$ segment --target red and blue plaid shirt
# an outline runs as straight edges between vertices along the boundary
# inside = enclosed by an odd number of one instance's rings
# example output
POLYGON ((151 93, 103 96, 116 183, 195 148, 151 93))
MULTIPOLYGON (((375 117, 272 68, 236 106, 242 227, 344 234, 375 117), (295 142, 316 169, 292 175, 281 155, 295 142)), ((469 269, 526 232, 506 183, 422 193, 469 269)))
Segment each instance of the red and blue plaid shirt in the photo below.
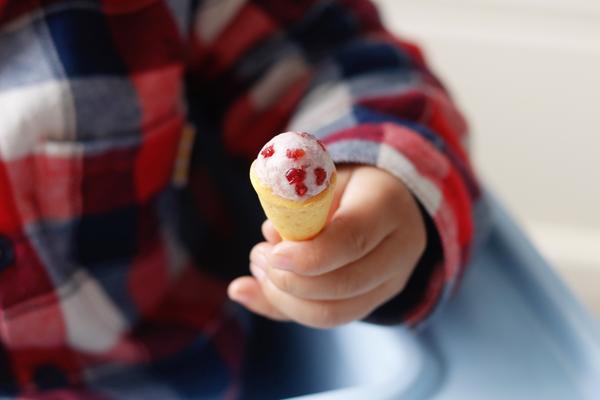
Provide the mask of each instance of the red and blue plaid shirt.
POLYGON ((228 279, 246 272, 248 249, 258 240, 262 215, 247 178, 249 162, 272 135, 288 129, 309 131, 323 139, 336 162, 366 163, 387 170, 407 184, 429 217, 441 254, 419 265, 412 284, 386 312, 390 318, 415 325, 446 299, 460 276, 474 238, 474 207, 481 196, 467 155, 467 125, 446 91, 428 69, 418 48, 386 32, 372 4, 363 0, 0 0, 0 395, 45 398, 45 393, 88 398, 121 398, 236 397, 238 375, 243 354, 243 334, 237 309, 225 298, 228 279))

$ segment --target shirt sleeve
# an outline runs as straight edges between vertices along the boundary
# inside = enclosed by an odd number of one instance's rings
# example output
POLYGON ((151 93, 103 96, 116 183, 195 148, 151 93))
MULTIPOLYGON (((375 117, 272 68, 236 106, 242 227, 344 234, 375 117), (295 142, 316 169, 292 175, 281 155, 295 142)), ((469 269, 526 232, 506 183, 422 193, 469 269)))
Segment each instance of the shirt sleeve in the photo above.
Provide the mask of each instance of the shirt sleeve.
POLYGON ((429 69, 418 46, 389 33, 382 24, 376 9, 368 0, 300 1, 265 0, 243 1, 224 0, 220 2, 206 1, 195 11, 190 58, 190 88, 199 95, 223 133, 222 141, 229 154, 250 160, 273 134, 287 130, 309 131, 322 139, 336 162, 369 164, 388 171, 403 181, 418 200, 428 227, 428 246, 405 291, 373 314, 374 320, 401 321, 413 325, 423 320, 452 293, 463 273, 475 235, 474 207, 480 199, 480 190, 469 160, 467 125, 447 91, 429 69))

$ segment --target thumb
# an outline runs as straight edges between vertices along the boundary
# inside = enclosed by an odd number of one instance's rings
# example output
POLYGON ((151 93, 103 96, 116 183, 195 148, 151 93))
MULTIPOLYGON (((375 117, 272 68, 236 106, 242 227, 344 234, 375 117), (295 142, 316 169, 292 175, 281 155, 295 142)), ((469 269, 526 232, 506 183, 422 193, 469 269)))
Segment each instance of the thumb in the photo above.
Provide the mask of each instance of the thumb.
POLYGON ((228 294, 231 300, 238 302, 249 310, 255 313, 274 320, 283 321, 289 320, 290 319, 274 307, 265 296, 260 285, 256 279, 252 277, 247 276, 238 278, 231 282, 228 288, 228 294))

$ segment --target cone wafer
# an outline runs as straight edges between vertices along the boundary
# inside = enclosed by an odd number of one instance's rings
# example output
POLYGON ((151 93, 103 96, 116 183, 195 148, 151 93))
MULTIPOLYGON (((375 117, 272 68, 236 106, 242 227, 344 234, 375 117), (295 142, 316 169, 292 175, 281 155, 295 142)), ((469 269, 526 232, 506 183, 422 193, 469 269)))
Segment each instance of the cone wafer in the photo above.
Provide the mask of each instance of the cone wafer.
POLYGON ((336 180, 335 168, 323 145, 311 135, 305 133, 287 132, 277 136, 264 146, 259 155, 250 168, 250 178, 265 213, 284 240, 305 240, 316 236, 325 226, 333 200, 336 180))

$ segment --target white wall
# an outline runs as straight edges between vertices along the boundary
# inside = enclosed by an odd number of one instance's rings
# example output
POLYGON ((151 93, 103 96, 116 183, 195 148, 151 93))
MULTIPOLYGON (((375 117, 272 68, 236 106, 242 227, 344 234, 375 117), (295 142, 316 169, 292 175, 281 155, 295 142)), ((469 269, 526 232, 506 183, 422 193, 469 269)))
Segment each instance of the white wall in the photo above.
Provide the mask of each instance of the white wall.
MULTIPOLYGON (((392 30, 421 44, 434 68, 447 84, 466 113, 472 127, 474 160, 484 180, 500 197, 527 229, 544 254, 573 282, 591 279, 600 282, 600 0, 378 0, 387 24, 392 30)), ((588 285, 586 296, 596 296, 600 305, 600 288, 588 285)))

